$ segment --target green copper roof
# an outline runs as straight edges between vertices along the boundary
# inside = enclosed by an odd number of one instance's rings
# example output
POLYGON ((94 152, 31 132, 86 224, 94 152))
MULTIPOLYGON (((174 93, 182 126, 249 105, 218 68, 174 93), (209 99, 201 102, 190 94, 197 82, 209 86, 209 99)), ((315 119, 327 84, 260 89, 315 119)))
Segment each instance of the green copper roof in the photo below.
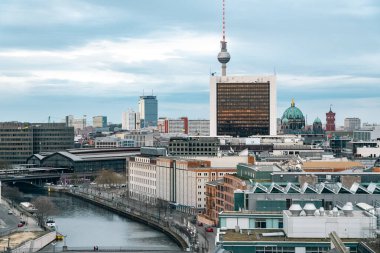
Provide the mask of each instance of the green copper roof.
POLYGON ((295 104, 293 99, 290 107, 287 109, 285 111, 281 119, 284 120, 285 118, 288 119, 304 119, 303 113, 302 112, 299 108, 295 107, 295 104))
POLYGON ((314 123, 322 123, 320 119, 319 118, 318 116, 314 121, 314 123))

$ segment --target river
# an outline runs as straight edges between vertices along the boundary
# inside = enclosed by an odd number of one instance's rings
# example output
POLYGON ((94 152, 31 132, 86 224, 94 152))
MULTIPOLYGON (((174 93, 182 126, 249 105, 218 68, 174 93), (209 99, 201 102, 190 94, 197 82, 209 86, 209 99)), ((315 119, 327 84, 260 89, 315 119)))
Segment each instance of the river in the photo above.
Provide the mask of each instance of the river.
MULTIPOLYGON (((91 248, 96 245, 96 246, 109 249, 114 248, 129 248, 171 250, 179 249, 177 245, 168 236, 145 225, 141 224, 102 208, 77 198, 61 193, 56 193, 48 192, 42 189, 35 188, 24 184, 18 185, 23 197, 17 201, 30 201, 39 196, 48 196, 58 209, 57 215, 53 216, 57 227, 58 232, 66 236, 66 245, 70 248, 91 248)), ((62 240, 55 245, 57 251, 63 247, 64 243, 62 240)))

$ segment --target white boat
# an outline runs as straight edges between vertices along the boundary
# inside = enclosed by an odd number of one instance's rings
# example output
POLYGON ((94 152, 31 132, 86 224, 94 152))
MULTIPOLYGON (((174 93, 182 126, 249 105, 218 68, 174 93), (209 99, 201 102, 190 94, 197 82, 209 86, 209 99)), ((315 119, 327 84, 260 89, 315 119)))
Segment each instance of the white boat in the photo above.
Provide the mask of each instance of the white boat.
POLYGON ((35 213, 37 210, 34 205, 29 202, 21 202, 20 204, 21 208, 22 208, 27 211, 31 213, 35 213))
POLYGON ((52 228, 56 226, 55 223, 56 222, 52 219, 48 219, 46 222, 46 226, 51 227, 52 228))

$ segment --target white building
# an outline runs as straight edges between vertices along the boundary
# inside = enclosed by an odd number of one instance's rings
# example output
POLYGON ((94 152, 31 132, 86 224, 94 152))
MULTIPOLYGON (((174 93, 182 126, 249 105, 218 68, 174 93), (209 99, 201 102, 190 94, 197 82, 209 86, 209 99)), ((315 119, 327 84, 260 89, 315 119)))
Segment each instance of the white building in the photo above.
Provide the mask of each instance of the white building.
POLYGON ((336 209, 332 211, 322 211, 316 210, 314 205, 312 204, 305 204, 304 210, 308 205, 314 206, 308 211, 312 212, 308 215, 300 216, 299 214, 293 213, 289 210, 283 210, 283 221, 284 231, 289 238, 328 238, 331 232, 335 231, 340 238, 375 238, 376 236, 377 219, 375 215, 361 211, 354 211, 350 210, 340 211, 336 209))
POLYGON ((162 157, 157 160, 157 194, 158 198, 168 201, 176 203, 185 208, 185 211, 190 210, 194 211, 203 209, 206 205, 206 183, 210 181, 221 179, 226 174, 236 173, 236 168, 220 168, 212 167, 210 161, 201 160, 174 158, 166 158, 162 157))
POLYGON ((178 204, 181 209, 186 212, 195 212, 206 207, 206 183, 215 180, 222 178, 225 174, 236 173, 236 168, 211 168, 210 162, 206 161, 165 157, 156 158, 138 157, 133 157, 129 159, 127 173, 129 180, 130 196, 133 198, 148 201, 154 203, 155 198, 178 204))
POLYGON ((276 135, 277 122, 276 83, 276 76, 212 76, 210 79, 210 136, 220 136, 224 135, 246 137, 254 135, 276 135))
POLYGON ((357 147, 356 151, 356 155, 359 157, 368 158, 375 158, 380 157, 380 147, 378 146, 376 147, 357 147))
POLYGON ((139 157, 138 156, 129 158, 128 165, 127 175, 129 186, 130 197, 141 201, 145 201, 153 204, 156 203, 156 182, 157 178, 156 173, 156 159, 152 159, 147 157, 139 157))
POLYGON ((95 140, 95 148, 108 148, 127 147, 135 147, 135 143, 133 140, 129 139, 122 139, 114 137, 97 137, 95 140))
POLYGON ((361 120, 358 118, 345 118, 344 121, 344 129, 348 131, 359 130, 361 126, 361 120))
POLYGON ((189 120, 188 123, 188 134, 191 136, 210 136, 210 121, 208 120, 189 120))
POLYGON ((122 129, 125 130, 133 130, 140 129, 140 116, 139 112, 135 112, 132 110, 127 111, 129 112, 123 112, 122 115, 122 129))
POLYGON ((69 115, 65 117, 65 121, 66 125, 70 127, 74 127, 74 130, 84 130, 82 129, 86 128, 86 117, 76 119, 73 115, 69 115))
POLYGON ((160 134, 158 133, 153 131, 145 130, 132 130, 134 131, 122 132, 115 134, 116 137, 123 139, 129 139, 134 141, 135 143, 135 147, 152 146, 154 146, 155 137, 160 134))

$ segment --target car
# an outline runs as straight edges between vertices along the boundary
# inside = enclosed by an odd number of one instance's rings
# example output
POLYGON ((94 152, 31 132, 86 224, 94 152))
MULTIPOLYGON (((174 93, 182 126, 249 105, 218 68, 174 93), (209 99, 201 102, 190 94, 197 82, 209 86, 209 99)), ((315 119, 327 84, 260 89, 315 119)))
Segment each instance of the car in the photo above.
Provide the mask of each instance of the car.
POLYGON ((9 215, 12 215, 13 213, 13 211, 9 209, 8 212, 9 215))
POLYGON ((204 229, 206 230, 204 231, 209 232, 214 232, 214 231, 212 227, 208 227, 204 229))
POLYGON ((24 225, 24 223, 20 222, 18 223, 18 227, 23 227, 24 225))
POLYGON ((203 226, 203 223, 202 222, 198 222, 197 225, 199 226, 203 226))

